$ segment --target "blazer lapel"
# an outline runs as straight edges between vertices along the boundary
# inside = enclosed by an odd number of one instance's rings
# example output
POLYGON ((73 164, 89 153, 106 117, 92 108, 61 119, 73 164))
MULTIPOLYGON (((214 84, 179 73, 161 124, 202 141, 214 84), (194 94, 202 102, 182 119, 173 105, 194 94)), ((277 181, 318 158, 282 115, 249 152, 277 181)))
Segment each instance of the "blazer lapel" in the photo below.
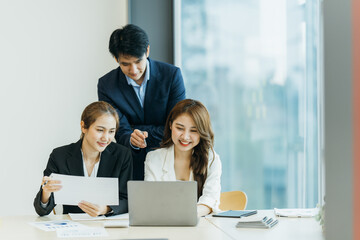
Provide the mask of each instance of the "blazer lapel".
POLYGON ((82 140, 79 140, 79 141, 75 143, 69 153, 70 155, 67 159, 67 163, 70 174, 70 175, 79 176, 84 176, 83 162, 82 157, 81 150, 82 140))
POLYGON ((124 97, 128 103, 132 108, 141 121, 142 123, 144 120, 144 113, 143 108, 142 108, 138 98, 132 86, 130 86, 127 82, 126 78, 124 74, 120 68, 119 75, 119 87, 124 97))
POLYGON ((114 169, 116 161, 116 159, 112 156, 113 146, 110 144, 101 154, 101 158, 97 175, 97 177, 111 177, 112 171, 114 169))
POLYGON ((153 63, 151 59, 147 59, 149 60, 150 73, 150 77, 148 82, 147 83, 145 95, 144 104, 144 109, 150 109, 156 104, 153 104, 154 94, 160 89, 156 89, 157 85, 158 86, 160 85, 158 84, 157 83, 158 76, 157 78, 158 73, 158 69, 157 69, 155 64, 153 63), (152 97, 147 97, 150 96, 152 97))

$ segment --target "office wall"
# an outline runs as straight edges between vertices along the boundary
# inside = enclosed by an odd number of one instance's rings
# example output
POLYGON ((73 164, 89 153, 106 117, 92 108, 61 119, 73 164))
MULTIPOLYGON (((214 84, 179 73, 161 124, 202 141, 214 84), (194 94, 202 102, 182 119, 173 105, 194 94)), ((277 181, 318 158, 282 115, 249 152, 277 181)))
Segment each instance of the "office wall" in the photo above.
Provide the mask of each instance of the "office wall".
POLYGON ((53 148, 77 141, 80 135, 80 115, 86 105, 97 100, 97 91, 96 87, 98 78, 117 66, 108 51, 108 39, 113 30, 127 23, 127 0, 109 0, 105 1, 91 0, 31 0, 1 0, 0 5, 0 124, 0 215, 36 214, 31 205, 40 185, 43 171, 46 165, 49 155, 53 148))

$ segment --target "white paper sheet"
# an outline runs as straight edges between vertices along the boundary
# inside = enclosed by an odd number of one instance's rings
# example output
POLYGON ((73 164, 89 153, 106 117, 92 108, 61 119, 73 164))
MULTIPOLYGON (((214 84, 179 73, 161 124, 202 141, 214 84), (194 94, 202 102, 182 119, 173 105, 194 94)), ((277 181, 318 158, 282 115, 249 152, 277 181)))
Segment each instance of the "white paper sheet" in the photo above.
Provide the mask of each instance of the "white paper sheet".
POLYGON ((293 209, 280 209, 274 208, 274 212, 276 216, 283 217, 311 217, 315 216, 318 212, 318 210, 317 208, 301 209, 303 208, 293 209))
POLYGON ((103 224, 105 228, 125 228, 129 227, 129 220, 111 220, 107 221, 103 221, 105 222, 103 224))
POLYGON ((76 176, 57 174, 52 173, 51 176, 54 179, 61 181, 62 189, 59 191, 54 193, 55 204, 76 205, 83 200, 94 204, 103 205, 119 205, 118 190, 118 178, 106 178, 96 177, 97 178, 88 177, 76 176))
POLYGON ((69 229, 60 229, 56 231, 58 239, 59 238, 72 238, 77 237, 75 238, 86 237, 104 237, 108 236, 108 235, 107 231, 103 228, 99 227, 86 227, 88 228, 69 229))
POLYGON ((104 216, 92 217, 86 213, 69 213, 70 218, 75 221, 83 221, 100 220, 129 220, 129 215, 128 213, 116 215, 111 216, 107 217, 104 216))

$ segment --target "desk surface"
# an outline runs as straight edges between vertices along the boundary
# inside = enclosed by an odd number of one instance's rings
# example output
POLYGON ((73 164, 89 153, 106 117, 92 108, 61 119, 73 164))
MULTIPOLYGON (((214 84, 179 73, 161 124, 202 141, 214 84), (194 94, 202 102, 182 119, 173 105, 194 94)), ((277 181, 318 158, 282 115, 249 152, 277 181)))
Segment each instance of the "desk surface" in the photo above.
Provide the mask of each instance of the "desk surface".
MULTIPOLYGON (((299 239, 316 240, 320 240, 324 239, 320 225, 312 218, 279 218, 279 224, 271 229, 251 229, 235 228, 238 219, 230 218, 216 218, 208 217, 201 219, 196 227, 140 227, 118 228, 105 228, 109 235, 109 237, 100 239, 125 239, 148 238, 167 238, 170 240, 181 240, 185 239, 194 240, 204 239, 209 240, 213 239, 220 240, 267 239, 286 240, 290 239, 295 240, 299 239)), ((57 239, 56 232, 46 232, 38 229, 28 224, 29 222, 42 221, 46 221, 62 219, 69 219, 68 215, 60 215, 43 217, 39 217, 35 216, 10 216, 0 217, 0 239, 35 239, 39 240, 44 239, 57 239)), ((83 221, 80 223, 90 226, 102 227, 103 221, 83 221)), ((272 210, 261 210, 257 215, 274 217, 272 210)), ((89 238, 92 239, 99 239, 97 238, 89 238)))
MULTIPOLYGON (((254 240, 262 239, 287 240, 289 239, 294 240, 320 240, 325 239, 323 235, 321 227, 317 221, 313 218, 291 218, 277 217, 279 223, 271 229, 267 229, 237 228, 235 226, 239 219, 233 218, 222 218, 212 217, 210 218, 206 218, 207 220, 220 229, 232 239, 235 240, 254 240)), ((274 211, 272 210, 260 210, 257 215, 246 217, 250 220, 254 218, 257 218, 266 216, 270 217, 275 218, 274 211)))

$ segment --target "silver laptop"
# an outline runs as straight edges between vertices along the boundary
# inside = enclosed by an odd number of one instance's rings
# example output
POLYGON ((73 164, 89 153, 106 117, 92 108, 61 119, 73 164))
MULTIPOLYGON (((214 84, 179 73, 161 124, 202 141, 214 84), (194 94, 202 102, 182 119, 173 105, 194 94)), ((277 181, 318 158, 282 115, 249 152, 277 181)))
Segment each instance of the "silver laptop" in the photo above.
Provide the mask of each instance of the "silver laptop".
POLYGON ((197 212, 197 182, 193 181, 128 181, 128 195, 129 217, 129 224, 132 226, 192 226, 196 225, 198 221, 197 212))

